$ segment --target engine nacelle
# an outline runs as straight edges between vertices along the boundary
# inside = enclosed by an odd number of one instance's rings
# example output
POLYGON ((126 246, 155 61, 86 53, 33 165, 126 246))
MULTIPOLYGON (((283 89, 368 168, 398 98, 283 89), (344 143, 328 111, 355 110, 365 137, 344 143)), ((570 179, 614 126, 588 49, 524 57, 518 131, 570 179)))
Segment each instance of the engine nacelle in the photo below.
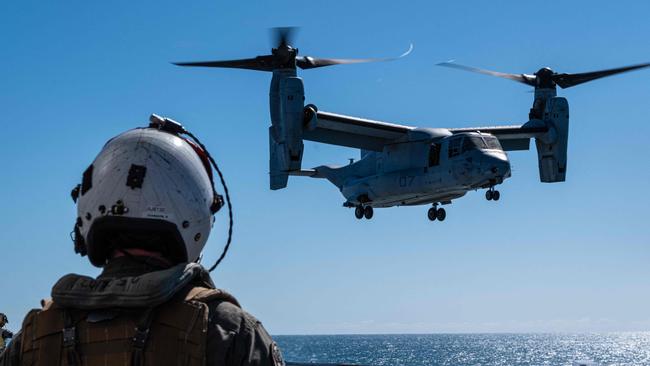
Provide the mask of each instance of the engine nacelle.
POLYGON ((277 70, 274 74, 271 84, 270 96, 271 118, 272 125, 269 129, 270 167, 270 188, 274 190, 283 188, 287 186, 289 171, 300 171, 304 146, 302 140, 302 134, 304 99, 304 89, 302 79, 295 76, 295 70, 277 70))
POLYGON ((566 175, 569 120, 569 108, 567 100, 562 97, 552 97, 547 100, 543 118, 544 123, 549 127, 549 131, 544 137, 535 139, 538 155, 540 181, 549 183, 565 181, 566 175))

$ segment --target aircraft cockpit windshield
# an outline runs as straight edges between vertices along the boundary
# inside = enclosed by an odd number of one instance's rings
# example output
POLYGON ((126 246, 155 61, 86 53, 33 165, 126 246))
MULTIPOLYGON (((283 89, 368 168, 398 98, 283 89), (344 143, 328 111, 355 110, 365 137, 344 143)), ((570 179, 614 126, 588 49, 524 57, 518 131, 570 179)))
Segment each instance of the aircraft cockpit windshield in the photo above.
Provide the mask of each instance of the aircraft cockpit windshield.
POLYGON ((464 152, 474 150, 502 150, 499 140, 495 137, 490 135, 480 135, 478 136, 465 136, 463 142, 463 146, 462 151, 464 152))

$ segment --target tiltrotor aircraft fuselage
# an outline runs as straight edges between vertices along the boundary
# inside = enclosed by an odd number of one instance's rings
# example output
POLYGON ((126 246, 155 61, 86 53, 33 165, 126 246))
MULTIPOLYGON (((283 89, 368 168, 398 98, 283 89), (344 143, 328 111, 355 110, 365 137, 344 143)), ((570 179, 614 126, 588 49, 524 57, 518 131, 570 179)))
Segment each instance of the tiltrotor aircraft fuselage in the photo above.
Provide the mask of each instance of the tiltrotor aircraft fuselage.
POLYGON ((355 216, 371 218, 373 214, 373 207, 387 207, 405 205, 434 204, 428 212, 429 219, 445 220, 446 211, 437 204, 447 204, 473 190, 480 188, 488 188, 488 198, 498 200, 501 194, 493 188, 510 176, 510 164, 501 144, 494 135, 478 131, 425 128, 417 128, 347 117, 318 111, 311 105, 306 107, 308 137, 317 142, 319 137, 335 131, 335 123, 345 121, 335 132, 340 132, 345 127, 347 134, 372 135, 371 139, 353 138, 354 144, 344 144, 362 148, 360 160, 341 167, 323 166, 291 173, 327 179, 339 188, 346 200, 344 206, 356 208, 355 216))
POLYGON ((355 217, 370 219, 373 215, 373 208, 427 204, 432 206, 426 213, 430 220, 445 220, 446 212, 440 205, 448 204, 470 191, 485 188, 487 200, 499 201, 500 193, 494 189, 512 174, 506 151, 528 150, 531 138, 535 140, 541 183, 563 182, 566 178, 569 111, 567 99, 557 96, 557 87, 566 88, 603 77, 650 66, 643 64, 614 69, 575 74, 557 73, 548 68, 542 68, 534 74, 506 74, 449 63, 439 65, 511 79, 534 87, 534 100, 527 122, 519 125, 458 128, 422 128, 358 118, 321 111, 314 105, 305 105, 303 80, 297 76, 297 68, 308 69, 339 64, 384 61, 391 59, 333 59, 298 56, 298 50, 289 45, 290 28, 278 29, 278 46, 268 55, 238 60, 177 63, 182 66, 194 66, 240 68, 272 72, 270 95, 271 125, 269 129, 270 163, 270 189, 286 188, 289 175, 327 179, 339 189, 345 198, 343 205, 355 209, 355 217), (360 160, 341 166, 321 166, 310 169, 301 169, 305 140, 361 149, 360 160))

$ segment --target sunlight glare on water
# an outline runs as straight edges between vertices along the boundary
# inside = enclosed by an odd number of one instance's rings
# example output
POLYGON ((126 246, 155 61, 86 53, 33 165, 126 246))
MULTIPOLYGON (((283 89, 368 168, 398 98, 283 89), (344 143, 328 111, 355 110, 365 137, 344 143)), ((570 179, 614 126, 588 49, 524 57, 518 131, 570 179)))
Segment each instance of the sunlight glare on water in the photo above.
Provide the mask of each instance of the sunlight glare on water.
POLYGON ((285 360, 297 362, 321 362, 325 363, 342 362, 363 365, 524 365, 577 365, 581 362, 593 362, 588 365, 650 365, 650 332, 633 333, 567 334, 444 334, 422 335, 343 335, 313 336, 278 336, 274 337, 282 349, 285 360))

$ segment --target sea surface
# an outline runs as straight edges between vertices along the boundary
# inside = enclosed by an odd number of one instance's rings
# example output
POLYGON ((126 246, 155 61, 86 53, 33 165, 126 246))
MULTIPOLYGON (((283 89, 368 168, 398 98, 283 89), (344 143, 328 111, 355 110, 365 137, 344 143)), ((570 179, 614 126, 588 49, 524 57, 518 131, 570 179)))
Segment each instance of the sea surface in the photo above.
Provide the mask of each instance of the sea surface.
POLYGON ((286 361, 322 363, 348 363, 364 365, 575 365, 580 361, 589 361, 588 365, 650 365, 650 332, 629 333, 569 334, 441 334, 419 335, 321 335, 299 336, 274 336, 286 361))

